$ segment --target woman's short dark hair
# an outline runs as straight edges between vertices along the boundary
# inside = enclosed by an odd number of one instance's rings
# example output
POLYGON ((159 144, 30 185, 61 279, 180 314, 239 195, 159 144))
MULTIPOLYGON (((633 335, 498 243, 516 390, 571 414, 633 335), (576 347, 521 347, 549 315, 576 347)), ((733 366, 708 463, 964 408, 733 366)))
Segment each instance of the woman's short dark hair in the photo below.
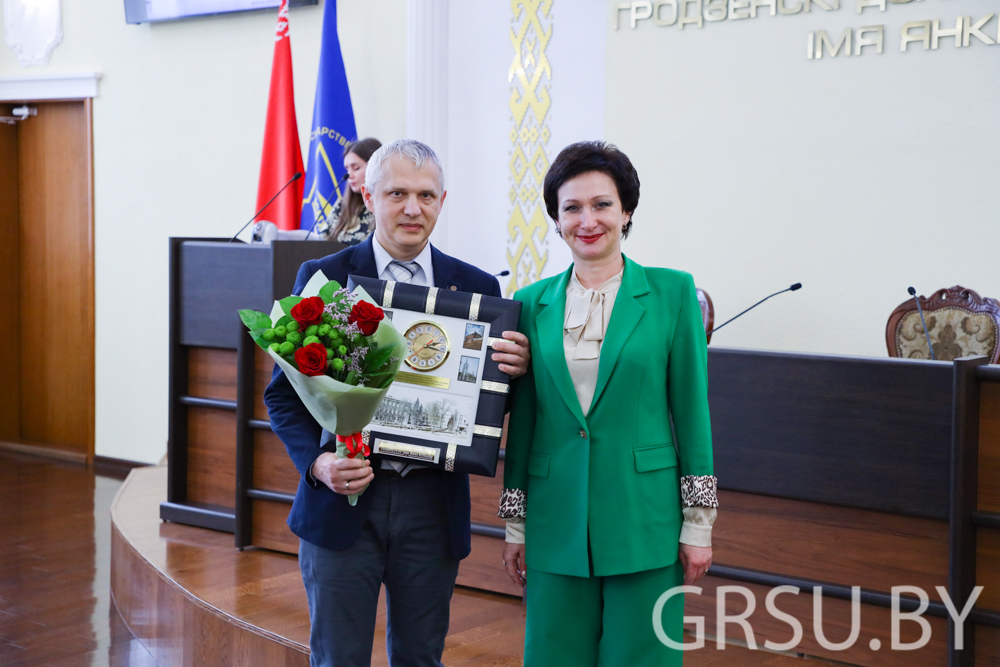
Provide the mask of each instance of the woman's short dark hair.
POLYGON ((622 237, 627 238, 632 226, 632 214, 639 203, 640 183, 637 172, 628 157, 614 145, 603 141, 586 141, 572 144, 563 149, 551 164, 544 179, 543 195, 547 211, 553 220, 558 220, 558 192, 564 183, 584 173, 595 172, 603 173, 610 177, 615 183, 622 206, 623 211, 630 214, 629 221, 623 226, 622 237))

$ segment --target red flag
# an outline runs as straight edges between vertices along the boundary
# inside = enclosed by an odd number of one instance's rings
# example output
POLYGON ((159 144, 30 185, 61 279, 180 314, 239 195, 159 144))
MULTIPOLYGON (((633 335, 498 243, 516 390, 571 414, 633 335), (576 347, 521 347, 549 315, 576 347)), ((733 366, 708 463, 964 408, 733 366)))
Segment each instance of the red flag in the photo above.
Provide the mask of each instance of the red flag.
MULTIPOLYGON (((288 18, 288 0, 282 0, 279 10, 277 26, 261 167, 258 187, 257 208, 264 206, 297 172, 304 172, 294 105, 293 80, 288 18)), ((280 230, 298 229, 304 182, 301 178, 285 189, 256 219, 274 222, 280 230)))

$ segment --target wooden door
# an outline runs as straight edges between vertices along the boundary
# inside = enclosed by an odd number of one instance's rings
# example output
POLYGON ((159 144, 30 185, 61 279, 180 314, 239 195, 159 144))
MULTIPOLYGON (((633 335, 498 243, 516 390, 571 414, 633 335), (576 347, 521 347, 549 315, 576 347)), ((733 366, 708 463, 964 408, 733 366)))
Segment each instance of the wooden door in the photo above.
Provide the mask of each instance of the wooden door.
MULTIPOLYGON (((0 264, 0 315, 16 341, 19 354, 6 354, 7 377, 0 398, 0 433, 5 441, 37 445, 91 458, 94 450, 94 308, 91 108, 89 101, 30 103, 38 114, 18 123, 16 142, 17 223, 15 231, 9 219, 9 205, 0 205, 0 264)), ((11 170, 4 131, 0 134, 0 182, 11 170)), ((0 200, 7 201, 8 186, 1 185, 0 200)))
MULTIPOLYGON (((19 297, 19 218, 18 129, 16 125, 0 124, 0 240, 0 322, 14 323, 20 320, 19 297)), ((19 438, 20 333, 17 327, 8 327, 8 334, 5 338, 7 344, 3 362, 4 373, 0 373, 0 440, 16 442, 19 438)), ((0 103, 0 116, 11 117, 13 105, 0 103)))

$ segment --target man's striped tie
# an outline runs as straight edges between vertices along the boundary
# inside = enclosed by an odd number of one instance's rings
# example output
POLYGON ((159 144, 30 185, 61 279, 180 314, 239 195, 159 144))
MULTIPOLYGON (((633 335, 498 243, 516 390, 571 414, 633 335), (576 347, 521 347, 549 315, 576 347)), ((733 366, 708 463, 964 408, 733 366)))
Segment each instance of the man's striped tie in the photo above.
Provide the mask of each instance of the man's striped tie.
POLYGON ((394 277, 397 282, 408 283, 412 282, 413 277, 420 268, 418 263, 413 261, 403 262, 396 260, 392 260, 388 266, 389 271, 394 277))

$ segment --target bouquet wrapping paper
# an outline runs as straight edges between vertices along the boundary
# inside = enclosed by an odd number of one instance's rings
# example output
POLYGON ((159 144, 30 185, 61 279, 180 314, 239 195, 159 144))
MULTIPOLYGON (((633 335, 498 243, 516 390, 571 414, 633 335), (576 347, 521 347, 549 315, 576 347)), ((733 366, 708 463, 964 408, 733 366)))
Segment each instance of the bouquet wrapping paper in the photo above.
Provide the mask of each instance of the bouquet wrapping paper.
MULTIPOLYGON (((347 384, 326 375, 305 376, 273 350, 267 351, 286 375, 305 407, 324 429, 338 436, 352 436, 362 431, 371 421, 378 407, 388 390, 388 385, 379 389, 347 384)), ((398 345, 400 358, 394 362, 393 372, 398 371, 405 344, 402 336, 387 317, 380 322, 377 330, 369 338, 381 346, 398 345)), ((306 298, 318 295, 321 287, 330 281, 319 270, 303 289, 301 296, 306 298)), ((345 458, 359 455, 363 457, 369 450, 365 447, 364 453, 352 455, 342 438, 338 438, 337 458, 345 458)), ((359 287, 352 292, 356 302, 365 301, 377 306, 363 288, 359 287)), ((270 318, 275 322, 285 314, 279 302, 275 301, 270 318)), ((360 489, 358 493, 349 496, 349 502, 353 506, 364 489, 360 489)))

